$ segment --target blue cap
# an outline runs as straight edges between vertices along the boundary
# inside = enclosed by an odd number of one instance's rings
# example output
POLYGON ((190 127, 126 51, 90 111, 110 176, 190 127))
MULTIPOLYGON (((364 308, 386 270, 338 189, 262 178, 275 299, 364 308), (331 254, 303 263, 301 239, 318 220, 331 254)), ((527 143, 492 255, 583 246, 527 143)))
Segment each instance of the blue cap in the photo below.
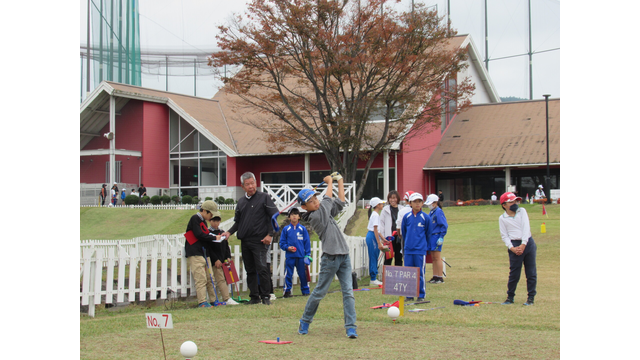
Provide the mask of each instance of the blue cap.
POLYGON ((316 194, 315 190, 306 188, 301 190, 298 194, 298 202, 303 205, 311 198, 316 195, 316 194))

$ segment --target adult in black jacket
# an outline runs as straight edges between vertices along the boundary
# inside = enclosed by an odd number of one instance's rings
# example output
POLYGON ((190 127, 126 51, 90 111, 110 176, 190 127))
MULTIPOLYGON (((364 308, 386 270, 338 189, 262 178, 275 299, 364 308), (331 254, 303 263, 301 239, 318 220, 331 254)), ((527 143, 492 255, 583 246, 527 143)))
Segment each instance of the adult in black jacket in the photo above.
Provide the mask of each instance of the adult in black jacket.
POLYGON ((238 200, 235 212, 234 225, 222 235, 228 237, 237 232, 237 238, 241 240, 241 248, 244 266, 247 274, 247 284, 250 290, 250 304, 257 304, 262 303, 266 305, 270 305, 269 297, 271 289, 270 271, 266 261, 266 254, 274 234, 270 218, 279 211, 271 199, 266 193, 258 192, 255 176, 252 172, 246 172, 240 177, 241 185, 246 194, 238 200))

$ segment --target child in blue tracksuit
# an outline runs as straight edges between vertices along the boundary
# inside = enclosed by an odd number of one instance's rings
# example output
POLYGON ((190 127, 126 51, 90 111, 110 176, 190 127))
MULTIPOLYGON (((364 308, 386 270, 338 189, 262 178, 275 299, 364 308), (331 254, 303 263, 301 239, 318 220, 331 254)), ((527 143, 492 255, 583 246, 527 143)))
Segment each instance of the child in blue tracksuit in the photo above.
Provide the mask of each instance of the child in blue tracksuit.
POLYGON ((448 229, 448 224, 445 216, 440 206, 438 195, 432 194, 427 197, 426 205, 430 210, 429 215, 431 219, 430 231, 428 237, 428 251, 432 257, 433 276, 429 283, 436 284, 444 283, 443 276, 443 263, 441 254, 443 241, 448 229))
MULTIPOLYGON (((428 234, 430 233, 431 219, 427 214, 422 211, 423 200, 422 195, 416 192, 409 197, 409 200, 412 211, 403 216, 401 230, 404 241, 404 247, 403 251, 404 257, 404 266, 415 267, 420 267, 420 272, 419 296, 418 301, 423 301, 425 296, 425 285, 424 276, 425 258, 428 248, 428 234)), ((413 300, 413 297, 407 297, 407 300, 413 300)))
POLYGON ((291 291, 292 289, 292 280, 294 268, 297 270, 301 285, 301 290, 303 295, 309 295, 310 291, 305 270, 305 265, 309 265, 311 261, 310 250, 310 238, 307 229, 299 223, 300 215, 298 208, 294 208, 290 210, 288 217, 291 223, 282 229, 280 241, 280 248, 286 252, 285 271, 286 275, 285 279, 284 298, 292 297, 291 291))

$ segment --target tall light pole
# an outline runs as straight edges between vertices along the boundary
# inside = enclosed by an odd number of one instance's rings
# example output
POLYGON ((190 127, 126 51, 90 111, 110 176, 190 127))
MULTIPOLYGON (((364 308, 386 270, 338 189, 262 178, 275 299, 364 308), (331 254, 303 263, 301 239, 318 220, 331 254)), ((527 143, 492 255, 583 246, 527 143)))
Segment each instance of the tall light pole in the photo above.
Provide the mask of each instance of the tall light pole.
POLYGON ((547 192, 549 192, 547 198, 547 204, 551 203, 551 196, 550 192, 551 190, 549 186, 550 180, 550 176, 549 153, 549 102, 548 102, 550 95, 542 95, 545 99, 546 107, 546 144, 547 148, 546 150, 547 160, 546 171, 547 169, 546 186, 547 192))

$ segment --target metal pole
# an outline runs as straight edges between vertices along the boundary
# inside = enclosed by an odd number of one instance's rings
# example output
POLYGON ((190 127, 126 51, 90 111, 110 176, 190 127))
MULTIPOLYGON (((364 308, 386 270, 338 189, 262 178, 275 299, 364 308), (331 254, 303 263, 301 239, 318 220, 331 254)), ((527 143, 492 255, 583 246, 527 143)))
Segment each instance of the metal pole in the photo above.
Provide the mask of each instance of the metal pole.
POLYGON ((488 56, 488 21, 487 4, 487 0, 485 0, 485 10, 484 8, 485 16, 485 67, 488 72, 488 65, 489 61, 488 56))
POLYGON ((548 191, 547 198, 547 204, 551 203, 551 196, 550 192, 551 190, 549 186, 550 180, 550 167, 549 162, 550 164, 549 158, 550 160, 549 151, 549 109, 548 100, 551 95, 543 95, 545 99, 546 107, 546 142, 547 150, 546 148, 547 158, 547 163, 546 168, 547 172, 546 183, 547 193, 548 191))
POLYGON ((86 92, 88 93, 91 91, 90 86, 90 55, 91 51, 90 38, 90 16, 91 0, 87 0, 87 65, 86 88, 86 92))
POLYGON ((529 54, 528 52, 529 58, 529 79, 530 85, 529 83, 530 93, 530 100, 534 99, 533 98, 533 94, 532 75, 532 42, 531 21, 531 0, 528 1, 529 7, 529 54))
POLYGON ((196 60, 194 57, 194 96, 196 96, 196 83, 197 79, 196 77, 197 75, 196 60))
POLYGON ((168 91, 168 74, 169 76, 168 71, 168 56, 166 56, 166 65, 165 63, 166 71, 166 77, 165 75, 166 81, 166 91, 168 91))

